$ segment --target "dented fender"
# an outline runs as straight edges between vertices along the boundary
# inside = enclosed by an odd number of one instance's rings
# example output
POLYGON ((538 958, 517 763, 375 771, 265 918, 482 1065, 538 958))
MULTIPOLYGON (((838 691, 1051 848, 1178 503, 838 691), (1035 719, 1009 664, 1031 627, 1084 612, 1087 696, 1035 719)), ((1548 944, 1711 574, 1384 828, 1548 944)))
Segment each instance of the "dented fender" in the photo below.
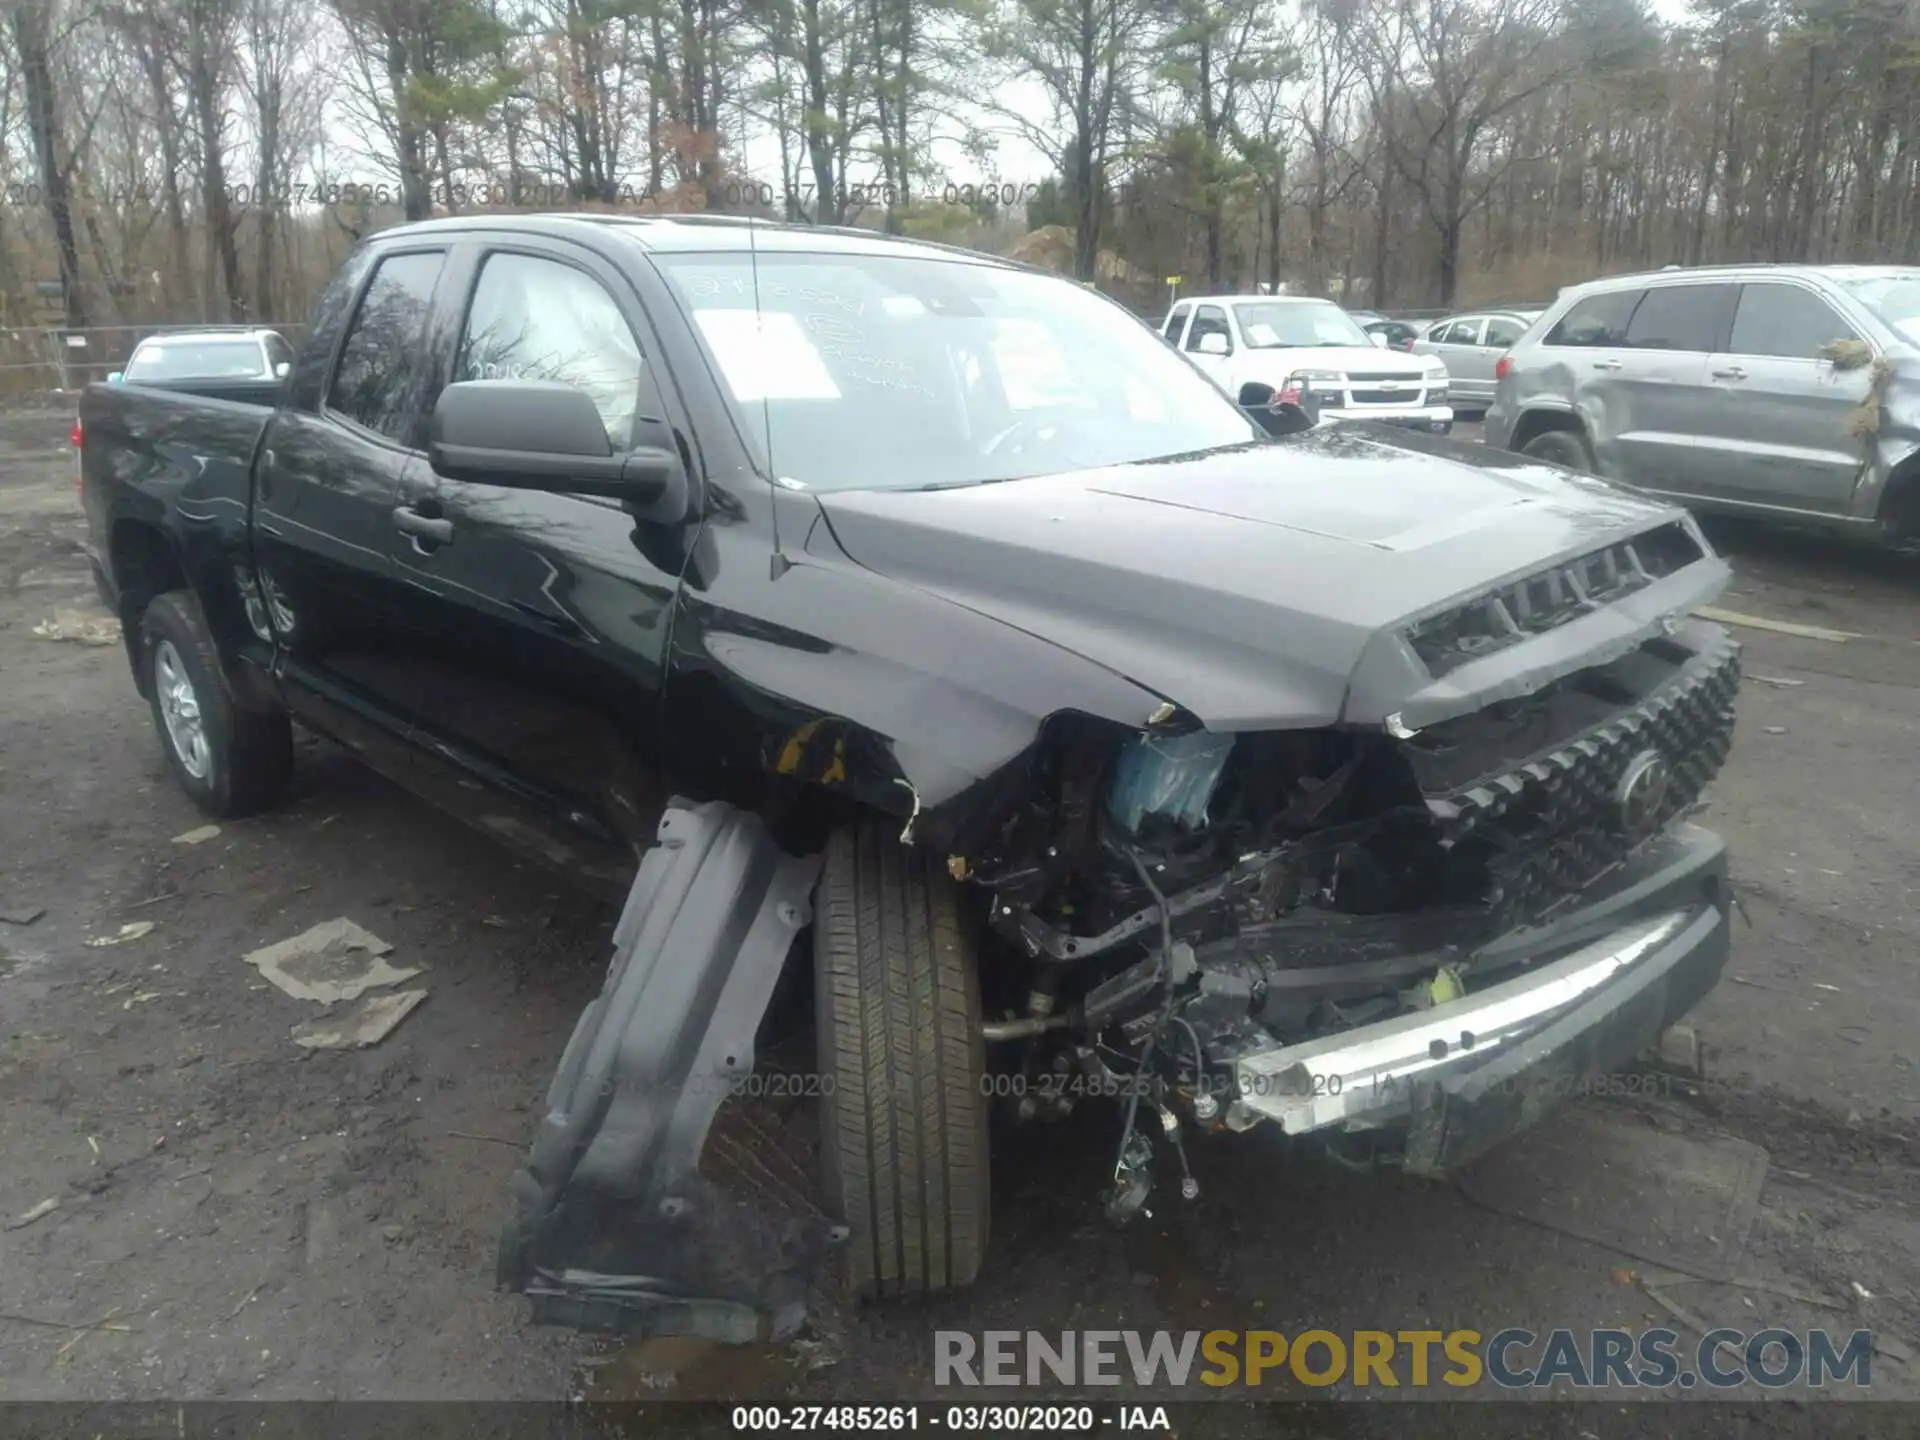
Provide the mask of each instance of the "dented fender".
POLYGON ((498 1284, 532 1299, 534 1321, 629 1335, 687 1334, 734 1342, 791 1333, 804 1318, 807 1287, 827 1252, 845 1233, 810 1203, 802 1175, 774 1185, 711 1178, 717 1167, 701 1165, 717 1115, 753 1069, 756 1032, 795 938, 811 920, 809 896, 822 860, 785 854, 758 818, 718 802, 694 806, 677 799, 668 805, 615 929, 611 964, 601 994, 586 1008, 562 1056, 527 1163, 512 1181, 512 1208, 498 1251, 498 1284))

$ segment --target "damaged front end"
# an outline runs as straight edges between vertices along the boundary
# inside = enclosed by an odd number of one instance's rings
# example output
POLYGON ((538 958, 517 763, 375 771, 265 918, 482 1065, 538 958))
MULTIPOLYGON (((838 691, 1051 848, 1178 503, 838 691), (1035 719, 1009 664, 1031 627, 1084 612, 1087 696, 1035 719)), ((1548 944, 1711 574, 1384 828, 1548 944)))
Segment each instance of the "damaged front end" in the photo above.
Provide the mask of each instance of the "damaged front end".
MULTIPOLYGON (((1154 1141, 1170 1141, 1185 1174, 1184 1132, 1245 1129, 1263 1120, 1324 1140, 1332 1153, 1440 1174, 1523 1127, 1584 1080, 1628 1062, 1712 986, 1726 958, 1727 869, 1720 840, 1685 823, 1729 752, 1739 671, 1738 647, 1718 626, 1666 620, 1542 679, 1486 686, 1498 698, 1436 722, 1217 735, 1175 711, 1130 737, 1091 721, 1058 723, 1026 805, 1006 817, 999 838, 953 864, 989 892, 991 929, 1028 962, 1019 992, 1004 988, 987 1035, 1017 1079, 1004 1087, 1025 1119, 1061 1114, 1089 1092, 1145 1097, 1148 1125, 1127 1105, 1110 1207, 1121 1216, 1141 1206, 1154 1141)), ((1645 543, 1596 554, 1404 628, 1401 639, 1432 681, 1528 663, 1528 645, 1689 564, 1683 548, 1662 562, 1645 543)))
MULTIPOLYGON (((1023 1122, 1059 1118, 1087 1096, 1114 1097, 1120 1132, 1106 1208, 1121 1221, 1145 1206, 1161 1156, 1171 1149, 1186 1198, 1199 1194, 1185 1139, 1270 1124, 1346 1158, 1442 1174, 1525 1127, 1592 1077, 1629 1061, 1713 986, 1726 960, 1729 893, 1722 842, 1686 822, 1729 753, 1740 667, 1738 646, 1716 625, 1677 619, 1723 584, 1725 570, 1688 523, 1672 522, 1408 619, 1374 638, 1336 723, 1220 733, 1169 701, 1132 729, 1110 717, 1060 710, 1018 756, 958 799, 900 816, 902 844, 938 844, 985 922, 970 929, 993 1073, 984 1077, 1023 1122)), ((536 1319, 602 1331, 744 1338, 792 1332, 844 1227, 819 1209, 800 1111, 782 1119, 736 1103, 821 863, 787 855, 761 821, 727 806, 674 804, 620 919, 608 982, 568 1045, 501 1249, 501 1284, 532 1296, 536 1319)))

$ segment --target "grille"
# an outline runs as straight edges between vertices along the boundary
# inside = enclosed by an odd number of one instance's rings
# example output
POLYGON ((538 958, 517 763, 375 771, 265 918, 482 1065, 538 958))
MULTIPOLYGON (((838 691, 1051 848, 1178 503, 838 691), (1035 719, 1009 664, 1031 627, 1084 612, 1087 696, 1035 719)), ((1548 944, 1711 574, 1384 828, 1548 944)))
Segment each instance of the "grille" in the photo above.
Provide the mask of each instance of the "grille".
POLYGON ((1350 392, 1352 403, 1356 405, 1416 405, 1424 403, 1424 392, 1419 384, 1409 384, 1406 388, 1391 390, 1368 388, 1355 388, 1350 392))
POLYGON ((1409 627, 1406 637, 1431 674, 1436 678, 1463 664, 1566 623, 1701 559, 1705 550, 1684 522, 1675 521, 1518 580, 1409 627))
POLYGON ((1485 899, 1507 926, 1536 920, 1632 854, 1642 844, 1695 806, 1726 759, 1732 738, 1740 665, 1738 643, 1723 635, 1664 686, 1568 742, 1497 777, 1427 802, 1447 848, 1473 847, 1485 853, 1488 888, 1485 899), (1618 790, 1630 764, 1650 748, 1666 761, 1670 776, 1664 800, 1638 833, 1628 833, 1619 814, 1618 790))

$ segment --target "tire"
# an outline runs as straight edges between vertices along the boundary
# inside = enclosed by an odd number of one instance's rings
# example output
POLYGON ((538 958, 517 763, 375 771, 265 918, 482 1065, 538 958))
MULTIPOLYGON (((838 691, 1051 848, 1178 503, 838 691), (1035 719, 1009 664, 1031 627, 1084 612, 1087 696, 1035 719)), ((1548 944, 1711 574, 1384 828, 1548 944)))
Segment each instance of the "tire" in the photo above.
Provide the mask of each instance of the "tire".
POLYGON ((1594 473, 1594 462, 1584 437, 1573 431, 1556 429, 1543 432, 1527 442, 1521 449, 1521 453, 1534 458, 1546 460, 1583 473, 1594 473))
POLYGON ((142 653, 152 714, 161 745, 179 782, 200 809, 217 818, 236 818, 270 808, 284 795, 292 775, 291 723, 283 711, 264 712, 237 708, 198 603, 189 591, 174 591, 157 596, 147 607, 141 619, 142 653))
POLYGON ((860 1297, 884 1298, 946 1291, 970 1285, 978 1273, 988 1239, 990 1198, 984 1040, 975 956, 961 926, 957 887, 934 857, 900 844, 895 833, 882 825, 865 824, 836 832, 830 841, 814 911, 815 1007, 819 1068, 834 1081, 821 1106, 822 1177, 829 1207, 848 1224, 849 1282, 860 1297))

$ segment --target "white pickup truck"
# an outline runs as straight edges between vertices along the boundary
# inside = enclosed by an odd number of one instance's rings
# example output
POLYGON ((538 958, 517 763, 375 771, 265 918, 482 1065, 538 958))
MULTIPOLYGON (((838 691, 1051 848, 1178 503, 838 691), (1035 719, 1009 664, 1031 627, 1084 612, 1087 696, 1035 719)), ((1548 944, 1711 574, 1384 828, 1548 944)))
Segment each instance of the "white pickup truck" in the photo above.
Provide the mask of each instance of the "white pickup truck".
POLYGON ((1266 385, 1282 396, 1304 383, 1315 393, 1321 419, 1369 419, 1448 434, 1453 421, 1445 365, 1432 356, 1405 354, 1384 348, 1380 337, 1371 337, 1345 312, 1328 300, 1281 296, 1198 296, 1174 303, 1161 327, 1164 336, 1236 400, 1246 384, 1266 385))

